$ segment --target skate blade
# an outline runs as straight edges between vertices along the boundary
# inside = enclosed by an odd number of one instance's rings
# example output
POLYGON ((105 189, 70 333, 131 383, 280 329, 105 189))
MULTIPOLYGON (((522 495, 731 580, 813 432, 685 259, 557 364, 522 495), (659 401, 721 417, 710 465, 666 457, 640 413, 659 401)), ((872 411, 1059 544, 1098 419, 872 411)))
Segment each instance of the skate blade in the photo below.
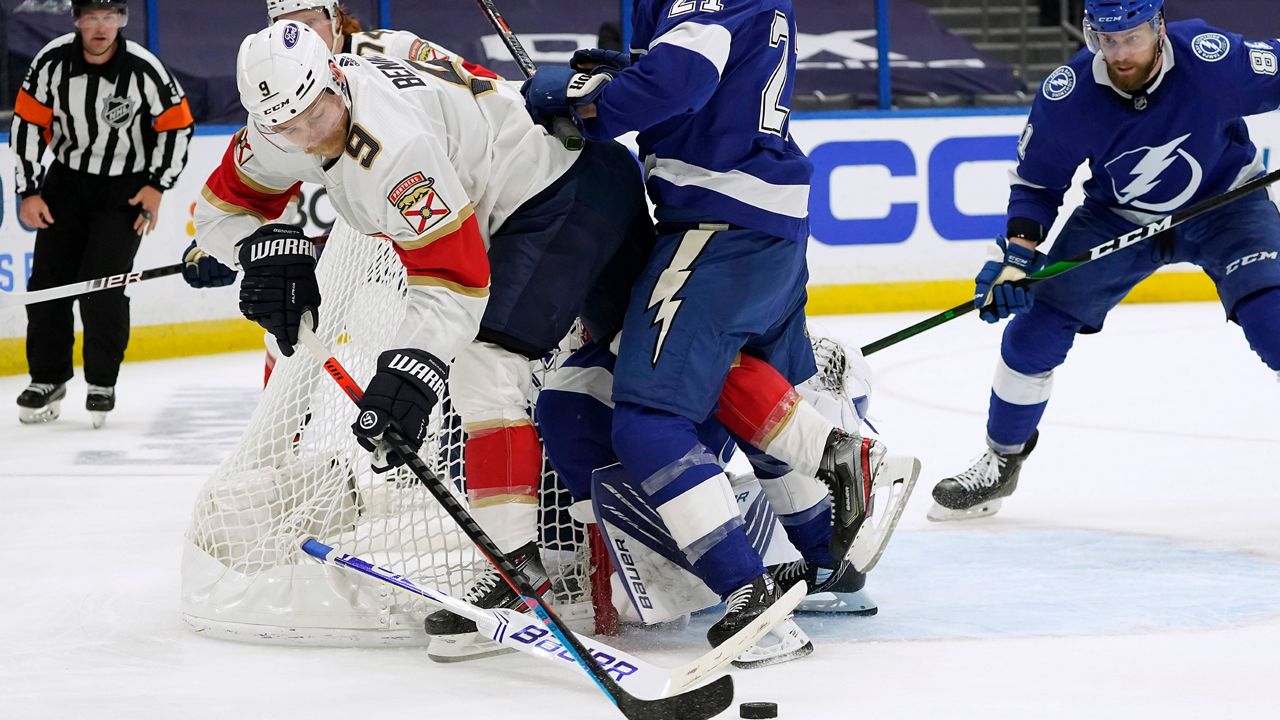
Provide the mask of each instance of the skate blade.
POLYGON ((797 613, 830 614, 841 614, 859 616, 875 616, 878 612, 878 607, 862 590, 851 593, 843 593, 827 592, 807 596, 796 609, 797 613))
POLYGON ((916 483, 921 467, 918 458, 907 456, 892 456, 886 458, 874 482, 868 516, 864 520, 857 533, 846 557, 857 571, 867 573, 877 564, 899 521, 916 483))
POLYGON ((927 514, 927 519, 934 522, 947 522, 979 519, 995 514, 1000 508, 1002 504, 1002 498, 998 498, 985 502, 966 509, 951 509, 934 502, 927 514))
POLYGON ((23 424, 40 424, 50 422, 56 420, 60 415, 60 401, 54 401, 40 408, 27 408, 19 406, 19 421, 23 424))
POLYGON ((780 623, 769 633, 731 662, 734 667, 741 669, 750 669, 779 664, 804 657, 813 653, 814 647, 806 633, 790 618, 780 623))
POLYGON ((505 647, 476 633, 466 633, 457 635, 440 635, 432 636, 428 648, 428 657, 433 661, 440 663, 466 662, 516 652, 513 648, 505 647))
POLYGON ((107 412, 90 411, 90 416, 92 427, 95 429, 99 429, 104 426, 107 418, 107 412))

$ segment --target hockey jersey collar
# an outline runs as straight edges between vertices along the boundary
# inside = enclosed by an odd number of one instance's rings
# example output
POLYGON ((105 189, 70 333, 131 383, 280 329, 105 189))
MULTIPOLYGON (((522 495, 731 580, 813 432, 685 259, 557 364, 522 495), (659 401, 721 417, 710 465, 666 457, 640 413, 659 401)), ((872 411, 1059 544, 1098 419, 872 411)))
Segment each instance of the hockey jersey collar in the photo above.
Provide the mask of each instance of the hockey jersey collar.
MULTIPOLYGON (((1106 62, 1101 51, 1094 53, 1092 68, 1095 83, 1109 88, 1126 100, 1132 100, 1136 95, 1119 89, 1112 82, 1107 72, 1106 62)), ((1155 79, 1142 92, 1147 95, 1154 93, 1161 85, 1166 74, 1171 71, 1175 64, 1175 57, 1173 47, 1166 32, 1162 45, 1163 61, 1155 79)))

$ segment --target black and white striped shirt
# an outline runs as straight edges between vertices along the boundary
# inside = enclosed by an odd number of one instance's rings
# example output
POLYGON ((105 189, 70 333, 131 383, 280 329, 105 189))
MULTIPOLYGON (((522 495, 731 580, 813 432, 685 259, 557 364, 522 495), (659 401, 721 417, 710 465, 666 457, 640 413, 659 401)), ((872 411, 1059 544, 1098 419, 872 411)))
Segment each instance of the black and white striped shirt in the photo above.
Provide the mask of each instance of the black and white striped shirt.
POLYGON ((24 80, 15 105, 10 142, 17 159, 17 192, 24 198, 39 192, 43 175, 41 160, 46 147, 51 149, 55 160, 72 169, 93 174, 111 176, 146 172, 149 184, 162 191, 171 188, 185 165, 194 123, 182 89, 167 68, 143 46, 122 38, 112 58, 101 66, 85 62, 82 42, 75 32, 55 38, 37 54, 24 80))

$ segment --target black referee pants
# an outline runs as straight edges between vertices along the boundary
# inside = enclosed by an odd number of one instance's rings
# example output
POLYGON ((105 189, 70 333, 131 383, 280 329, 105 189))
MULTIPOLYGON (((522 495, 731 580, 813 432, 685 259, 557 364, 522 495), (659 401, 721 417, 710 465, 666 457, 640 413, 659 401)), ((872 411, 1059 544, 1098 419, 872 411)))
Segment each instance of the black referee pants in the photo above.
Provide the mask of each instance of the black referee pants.
MULTIPOLYGON (((127 203, 146 182, 147 174, 134 174, 112 177, 77 172, 55 162, 49 170, 41 193, 55 222, 36 234, 29 290, 34 291, 131 271, 141 238, 132 228, 141 210, 127 203)), ((74 303, 79 302, 84 335, 84 377, 88 384, 114 387, 129 337, 130 325, 129 300, 121 287, 79 296, 29 305, 26 350, 32 383, 63 383, 73 378, 74 303)))

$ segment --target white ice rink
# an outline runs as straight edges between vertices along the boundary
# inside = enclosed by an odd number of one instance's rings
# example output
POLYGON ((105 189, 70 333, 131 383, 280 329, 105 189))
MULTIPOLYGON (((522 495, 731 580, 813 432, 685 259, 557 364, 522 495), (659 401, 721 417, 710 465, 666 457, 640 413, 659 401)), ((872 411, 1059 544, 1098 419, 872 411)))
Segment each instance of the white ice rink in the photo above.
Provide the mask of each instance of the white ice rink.
MULTIPOLYGON (((737 701, 775 700, 783 720, 950 718, 1280 718, 1280 386, 1214 304, 1121 307, 1101 336, 1082 337, 1058 377, 1039 446, 1024 468, 1019 491, 998 516, 968 525, 935 525, 924 520, 933 481, 962 469, 982 448, 984 417, 1000 330, 965 317, 870 357, 877 374, 872 414, 891 451, 919 454, 925 470, 898 533, 867 585, 881 612, 872 618, 801 617, 818 648, 800 662, 736 674, 737 701)), ((12 403, 27 378, 0 379, 0 718, 209 719, 404 717, 561 719, 620 717, 585 678, 516 655, 452 666, 433 664, 421 649, 303 649, 230 643, 196 636, 180 623, 178 571, 182 538, 197 489, 239 435, 259 393, 261 354, 241 354, 125 365, 119 385, 119 408, 101 431, 90 429, 80 379, 72 382, 61 420, 48 426, 20 427, 12 403)), ((702 652, 705 619, 676 636, 626 633, 617 644, 671 666, 702 652)), ((917 314, 815 318, 815 326, 860 346, 924 316, 917 314)))

